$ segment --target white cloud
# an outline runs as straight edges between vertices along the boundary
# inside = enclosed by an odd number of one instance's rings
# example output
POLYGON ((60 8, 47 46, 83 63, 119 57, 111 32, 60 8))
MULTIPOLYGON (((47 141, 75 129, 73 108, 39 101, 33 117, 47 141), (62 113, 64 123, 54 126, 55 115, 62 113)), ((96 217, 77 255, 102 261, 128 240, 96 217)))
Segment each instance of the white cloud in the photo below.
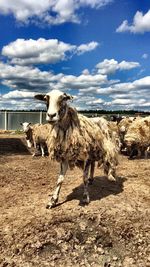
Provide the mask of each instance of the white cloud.
POLYGON ((0 63, 0 75, 1 83, 11 89, 16 90, 20 90, 37 91, 35 92, 41 91, 45 92, 44 91, 48 92, 51 88, 56 89, 62 90, 77 89, 84 89, 84 87, 87 91, 89 88, 96 88, 100 86, 108 83, 107 77, 106 75, 98 74, 90 74, 87 70, 82 73, 82 74, 77 76, 73 75, 65 75, 62 73, 56 74, 56 75, 51 72, 45 71, 41 71, 40 69, 32 67, 26 66, 21 66, 17 65, 13 66, 8 64, 0 63))
POLYGON ((45 104, 41 103, 37 103, 37 102, 32 100, 31 102, 31 98, 26 98, 25 100, 25 98, 20 101, 18 101, 18 99, 13 100, 11 99, 3 99, 1 102, 1 109, 8 110, 30 110, 45 109, 45 104))
POLYGON ((79 0, 80 5, 87 5, 88 7, 88 5, 92 7, 93 8, 99 8, 108 4, 114 1, 112 0, 79 0))
POLYGON ((32 22, 37 23, 37 21, 41 23, 46 23, 52 25, 60 24, 63 23, 67 22, 80 23, 80 19, 77 13, 77 12, 81 7, 100 8, 112 2, 112 0, 50 0, 44 0, 40 1, 34 0, 31 1, 27 0, 18 0, 20 1, 12 0, 1 0, 0 3, 0 13, 4 15, 13 14, 13 15, 16 19, 16 20, 21 22, 26 23, 32 22))
POLYGON ((111 108, 115 110, 116 109, 124 109, 128 110, 126 109, 142 110, 148 110, 148 108, 150 108, 149 102, 146 101, 146 99, 135 98, 127 99, 120 99, 118 98, 114 100, 110 102, 109 101, 109 106, 111 106, 111 108))
POLYGON ((1 95, 1 108, 24 109, 44 108, 44 105, 38 106, 40 103, 32 99, 35 92, 47 92, 53 89, 59 89, 65 92, 70 89, 74 90, 74 105, 81 109, 96 109, 100 108, 107 109, 115 109, 122 108, 127 109, 131 108, 147 109, 150 107, 145 103, 150 103, 150 76, 147 76, 132 82, 121 83, 110 83, 107 76, 103 74, 91 72, 86 69, 79 75, 66 75, 62 73, 56 74, 49 71, 42 71, 37 68, 25 66, 12 66, 8 64, 0 63, 0 75, 1 83, 9 87, 11 91, 4 95, 1 95))
POLYGON ((124 99, 120 98, 119 100, 119 98, 114 100, 111 102, 114 106, 114 104, 117 105, 128 105, 133 103, 133 100, 131 99, 124 99))
POLYGON ((52 39, 48 40, 41 38, 37 39, 39 40, 28 39, 30 40, 18 39, 8 45, 3 47, 2 51, 2 55, 7 56, 7 57, 12 59, 12 63, 16 64, 25 65, 29 64, 48 63, 55 63, 59 61, 64 60, 66 57, 66 53, 68 52, 72 52, 75 48, 75 46, 62 42, 60 42, 56 39, 52 39))
POLYGON ((35 92, 23 91, 16 90, 12 91, 3 95, 3 99, 16 99, 29 98, 33 98, 35 94, 35 92))
POLYGON ((96 49, 99 44, 98 43, 93 41, 94 42, 91 42, 87 44, 83 44, 79 46, 78 46, 77 50, 77 54, 80 55, 86 52, 92 51, 92 50, 96 49))
POLYGON ((104 59, 104 61, 97 64, 96 67, 98 69, 98 73, 105 74, 112 74, 116 72, 118 70, 129 70, 140 66, 141 65, 137 62, 133 62, 121 61, 120 63, 117 61, 113 59, 107 60, 109 59, 104 59))
POLYGON ((150 76, 146 76, 146 77, 136 80, 132 82, 125 83, 121 83, 115 84, 111 86, 105 88, 101 88, 96 91, 100 94, 110 95, 108 94, 123 94, 131 92, 134 94, 136 94, 140 93, 142 95, 143 92, 144 94, 144 90, 150 90, 150 76))
POLYGON ((63 76, 60 81, 61 83, 64 88, 81 89, 82 87, 82 89, 86 88, 86 89, 90 87, 96 87, 107 83, 107 77, 106 75, 96 74, 93 75, 89 74, 82 74, 78 76, 70 75, 63 76))
POLYGON ((34 15, 39 16, 47 11, 50 7, 50 1, 48 0, 37 1, 35 0, 30 1, 26 0, 13 1, 11 0, 1 0, 0 3, 0 13, 5 15, 9 14, 13 14, 15 18, 19 21, 25 22, 28 18, 33 16, 34 15))
POLYGON ((83 75, 89 75, 90 74, 88 69, 84 69, 82 72, 83 75))
POLYGON ((148 54, 146 53, 145 52, 142 56, 143 59, 147 59, 148 58, 148 54))
POLYGON ((144 103, 140 106, 145 107, 146 107, 150 109, 150 102, 145 102, 147 103, 144 103))
POLYGON ((87 105, 98 105, 96 104, 100 105, 98 104, 103 104, 104 102, 105 101, 100 98, 99 98, 97 99, 96 99, 92 101, 86 102, 87 105))
POLYGON ((141 65, 137 62, 131 62, 123 61, 118 64, 119 68, 119 70, 128 70, 139 67, 141 65))
POLYGON ((17 90, 22 89, 20 90, 38 91, 42 90, 44 91, 49 90, 51 84, 53 84, 57 82, 62 78, 63 74, 59 73, 60 74, 54 75, 53 73, 45 71, 41 71, 37 68, 30 67, 26 66, 12 66, 7 64, 1 63, 0 64, 0 76, 1 82, 2 84, 7 86, 10 88, 17 90))
POLYGON ((146 76, 146 77, 140 79, 133 82, 133 86, 136 88, 141 89, 150 89, 150 76, 146 76))
POLYGON ((150 30, 150 10, 144 15, 142 12, 138 11, 136 13, 133 19, 133 22, 130 26, 127 20, 124 20, 120 26, 116 29, 116 32, 124 32, 128 31, 132 33, 140 33, 149 32, 150 30))
POLYGON ((82 44, 79 46, 73 45, 59 41, 56 39, 51 39, 47 40, 43 38, 39 38, 38 40, 28 39, 30 40, 19 39, 3 47, 2 51, 2 55, 7 57, 11 59, 11 63, 21 65, 38 64, 49 63, 53 64, 67 59, 68 56, 72 56, 74 54, 78 54, 78 55, 94 50, 98 45, 98 43, 93 41, 87 44, 82 44))

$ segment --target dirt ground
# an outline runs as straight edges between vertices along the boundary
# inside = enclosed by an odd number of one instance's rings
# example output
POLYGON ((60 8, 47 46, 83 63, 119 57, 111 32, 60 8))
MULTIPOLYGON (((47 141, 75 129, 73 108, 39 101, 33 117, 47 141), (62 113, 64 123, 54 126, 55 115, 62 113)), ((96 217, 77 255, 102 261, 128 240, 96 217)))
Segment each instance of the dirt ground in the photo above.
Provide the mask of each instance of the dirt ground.
POLYGON ((50 210, 45 209, 49 195, 51 195, 56 184, 56 178, 59 171, 59 167, 58 163, 52 162, 48 158, 43 158, 39 157, 33 158, 25 145, 25 141, 23 137, 19 135, 6 135, 0 135, 0 230, 0 266, 22 267, 55 266, 64 266, 69 267, 74 266, 121 267, 146 267, 150 266, 150 231, 149 227, 150 217, 149 211, 150 203, 149 195, 150 191, 150 159, 142 159, 128 160, 126 156, 120 156, 120 163, 117 171, 118 177, 117 182, 110 182, 104 175, 102 169, 96 169, 94 183, 89 188, 91 201, 89 205, 84 207, 80 205, 83 191, 82 177, 82 173, 79 169, 69 170, 63 184, 58 205, 54 208, 50 210))

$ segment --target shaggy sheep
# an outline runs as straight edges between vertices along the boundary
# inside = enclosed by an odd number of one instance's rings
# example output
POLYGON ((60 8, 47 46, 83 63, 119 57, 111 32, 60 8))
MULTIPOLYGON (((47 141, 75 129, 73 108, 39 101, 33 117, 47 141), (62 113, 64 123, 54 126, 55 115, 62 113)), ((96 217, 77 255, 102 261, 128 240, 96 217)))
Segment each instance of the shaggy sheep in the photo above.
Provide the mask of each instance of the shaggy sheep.
POLYGON ((133 121, 137 119, 133 117, 125 117, 127 118, 123 118, 119 123, 118 126, 120 139, 121 145, 121 150, 125 149, 125 145, 126 147, 124 140, 125 134, 127 133, 128 129, 133 122, 133 121))
POLYGON ((23 130, 24 134, 25 132, 27 144, 30 149, 33 146, 35 150, 32 156, 35 156, 37 151, 38 147, 42 154, 42 157, 46 156, 45 155, 45 151, 47 146, 46 145, 46 140, 48 136, 49 132, 50 126, 49 124, 41 125, 43 124, 37 124, 31 125, 31 123, 26 122, 22 123, 21 123, 23 130))
POLYGON ((89 203, 88 183, 88 174, 91 163, 95 161, 99 161, 100 159, 105 158, 107 167, 106 170, 108 173, 110 169, 110 162, 111 158, 107 154, 107 145, 104 144, 105 137, 100 129, 95 123, 91 121, 86 117, 77 113, 75 109, 68 106, 67 101, 68 100, 72 99, 72 97, 58 90, 53 90, 46 95, 36 95, 35 98, 40 100, 44 100, 47 105, 47 111, 46 120, 51 124, 51 128, 47 140, 47 144, 50 158, 59 162, 60 162, 60 173, 58 178, 56 190, 55 190, 51 199, 47 206, 49 209, 55 206, 58 200, 59 194, 63 180, 69 165, 72 169, 75 166, 83 166, 84 170, 83 175, 84 186, 83 201, 84 205, 89 203))
POLYGON ((150 116, 144 118, 140 118, 134 121, 133 122, 128 129, 128 130, 124 138, 124 141, 127 147, 130 154, 130 158, 133 158, 133 152, 136 148, 138 156, 139 157, 141 157, 142 153, 144 153, 146 159, 149 150, 150 142, 150 116))

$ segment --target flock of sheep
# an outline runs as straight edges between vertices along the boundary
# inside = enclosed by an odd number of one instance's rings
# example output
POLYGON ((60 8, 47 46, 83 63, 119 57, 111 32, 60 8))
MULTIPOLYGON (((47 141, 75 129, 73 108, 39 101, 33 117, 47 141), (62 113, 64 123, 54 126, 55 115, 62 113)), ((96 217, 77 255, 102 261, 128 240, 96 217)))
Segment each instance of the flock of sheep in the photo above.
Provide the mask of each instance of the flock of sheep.
POLYGON ((104 117, 88 118, 80 114, 73 108, 68 105, 68 100, 72 100, 71 96, 58 90, 52 90, 51 92, 45 95, 36 95, 35 98, 46 102, 47 110, 46 119, 48 123, 44 124, 45 125, 39 124, 32 125, 26 122, 22 123, 23 130, 26 136, 27 143, 28 147, 34 146, 36 155, 37 147, 40 147, 43 157, 45 154, 45 148, 47 148, 50 159, 60 162, 60 173, 57 181, 57 185, 52 197, 48 203, 47 208, 51 208, 56 206, 64 177, 67 171, 68 167, 72 168, 76 166, 83 169, 83 177, 84 189, 82 204, 88 204, 90 200, 88 189, 88 185, 93 182, 95 164, 97 161, 99 166, 103 166, 104 172, 108 179, 112 181, 116 181, 116 169, 118 162, 118 154, 122 151, 126 151, 130 158, 143 156, 147 157, 150 149, 150 116, 143 118, 139 117, 135 118, 123 118, 120 122, 108 121, 104 117))

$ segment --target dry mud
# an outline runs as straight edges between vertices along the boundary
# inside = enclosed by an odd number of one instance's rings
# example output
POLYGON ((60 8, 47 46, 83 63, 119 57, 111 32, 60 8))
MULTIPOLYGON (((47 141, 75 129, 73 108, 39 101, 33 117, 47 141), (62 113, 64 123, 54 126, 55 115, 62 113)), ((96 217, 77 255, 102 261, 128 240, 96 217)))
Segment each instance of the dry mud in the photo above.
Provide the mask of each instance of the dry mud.
POLYGON ((49 158, 43 158, 39 157, 33 158, 30 153, 26 148, 24 138, 18 135, 0 135, 0 230, 0 266, 28 267, 63 266, 69 267, 74 266, 123 267, 146 267, 150 266, 150 232, 149 225, 150 217, 149 213, 150 201, 149 197, 150 189, 150 159, 141 159, 129 160, 124 156, 120 155, 120 162, 117 171, 118 177, 117 182, 110 182, 104 175, 102 169, 96 168, 94 183, 89 188, 91 201, 89 205, 84 207, 80 205, 83 191, 82 177, 82 173, 79 169, 69 170, 63 184, 58 205, 52 209, 47 211, 46 206, 49 195, 51 195, 56 184, 56 179, 59 172, 59 167, 58 163, 50 162, 49 158))

